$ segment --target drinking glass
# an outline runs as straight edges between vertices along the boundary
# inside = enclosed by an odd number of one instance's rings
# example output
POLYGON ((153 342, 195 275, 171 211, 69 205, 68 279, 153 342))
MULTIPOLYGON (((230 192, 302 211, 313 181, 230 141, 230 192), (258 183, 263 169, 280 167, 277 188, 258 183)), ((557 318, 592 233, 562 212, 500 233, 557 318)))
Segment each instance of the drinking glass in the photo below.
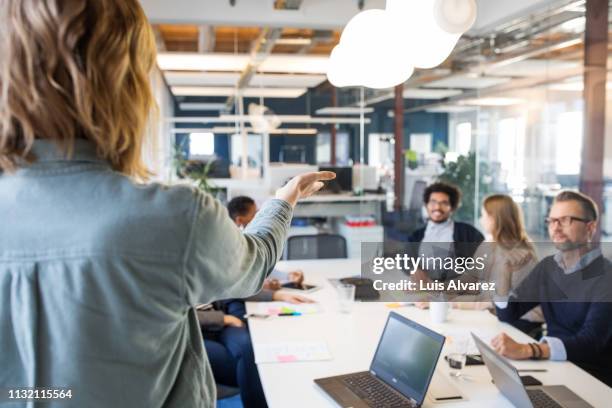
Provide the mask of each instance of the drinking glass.
POLYGON ((339 311, 342 313, 351 313, 352 309, 355 299, 355 293, 356 287, 352 284, 341 284, 336 287, 338 293, 339 311))

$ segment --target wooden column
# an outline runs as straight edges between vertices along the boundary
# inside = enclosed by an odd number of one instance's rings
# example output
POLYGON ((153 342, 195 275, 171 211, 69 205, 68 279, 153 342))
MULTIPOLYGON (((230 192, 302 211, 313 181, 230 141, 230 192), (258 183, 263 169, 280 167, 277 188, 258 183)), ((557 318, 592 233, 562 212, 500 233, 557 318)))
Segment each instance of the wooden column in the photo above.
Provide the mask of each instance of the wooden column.
POLYGON ((403 136, 404 117, 403 83, 395 87, 394 128, 395 143, 394 174, 394 191, 395 195, 394 208, 396 211, 401 210, 403 202, 404 182, 404 169, 403 146, 404 134, 403 136))
MULTIPOLYGON (((582 146, 582 155, 579 187, 580 191, 588 195, 598 204, 600 211, 603 211, 603 177, 605 138, 606 90, 608 46, 608 0, 586 0, 586 13, 584 51, 584 134, 582 146)), ((599 240, 600 228, 599 230, 595 240, 599 240)))
MULTIPOLYGON (((336 139, 337 133, 336 124, 331 124, 330 131, 330 164, 334 167, 336 164, 336 139)), ((337 107, 337 88, 332 86, 332 93, 331 97, 332 107, 337 107)))

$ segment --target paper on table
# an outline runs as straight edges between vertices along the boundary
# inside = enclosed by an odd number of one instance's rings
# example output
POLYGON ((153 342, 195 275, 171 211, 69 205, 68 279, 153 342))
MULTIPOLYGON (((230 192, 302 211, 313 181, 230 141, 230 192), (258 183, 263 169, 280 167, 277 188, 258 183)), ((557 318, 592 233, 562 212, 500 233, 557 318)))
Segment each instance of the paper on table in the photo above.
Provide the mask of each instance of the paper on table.
POLYGON ((499 333, 495 332, 477 329, 471 330, 467 330, 452 329, 448 330, 444 330, 442 334, 446 337, 446 346, 452 347, 453 341, 456 339, 463 340, 467 340, 468 343, 466 353, 469 354, 480 354, 471 335, 471 331, 472 332, 486 343, 489 344, 493 337, 499 333))
POLYGON ((303 315, 320 313, 322 309, 320 305, 316 303, 293 304, 285 302, 258 302, 256 308, 256 314, 270 315, 273 316, 281 314, 288 314, 303 315))
POLYGON ((280 363, 304 361, 313 361, 330 360, 332 356, 325 342, 288 342, 284 343, 272 343, 254 344, 255 361, 257 364, 264 363, 280 363))

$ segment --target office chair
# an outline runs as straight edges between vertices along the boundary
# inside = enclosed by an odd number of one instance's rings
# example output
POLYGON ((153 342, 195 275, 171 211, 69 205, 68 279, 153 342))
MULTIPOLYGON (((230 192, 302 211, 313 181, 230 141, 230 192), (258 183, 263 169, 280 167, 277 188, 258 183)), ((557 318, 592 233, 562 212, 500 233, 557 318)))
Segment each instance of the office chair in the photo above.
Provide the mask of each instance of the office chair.
POLYGON ((343 258, 347 258, 347 248, 346 241, 343 236, 332 234, 318 234, 316 235, 301 235, 289 237, 287 244, 287 249, 285 255, 285 260, 308 259, 320 259, 343 258))

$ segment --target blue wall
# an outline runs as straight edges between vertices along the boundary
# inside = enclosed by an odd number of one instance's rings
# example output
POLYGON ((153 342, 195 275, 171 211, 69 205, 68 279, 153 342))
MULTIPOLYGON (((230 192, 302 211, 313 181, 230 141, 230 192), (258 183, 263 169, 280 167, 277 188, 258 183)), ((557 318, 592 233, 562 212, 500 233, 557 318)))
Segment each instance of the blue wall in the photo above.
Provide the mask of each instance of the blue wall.
MULTIPOLYGON (((448 146, 448 113, 436 113, 418 112, 404 114, 404 148, 410 148, 409 139, 410 133, 432 133, 432 151, 440 141, 448 146)), ((328 93, 314 93, 310 92, 295 100, 277 99, 266 99, 263 103, 279 115, 314 114, 318 108, 332 104, 328 93)), ((316 163, 316 136, 286 135, 273 135, 270 139, 270 158, 272 162, 279 160, 279 155, 283 145, 301 145, 305 147, 306 153, 306 161, 311 164, 316 163)), ((365 133, 394 133, 394 119, 388 116, 388 111, 393 109, 391 100, 376 108, 374 112, 368 116, 371 120, 371 124, 365 126, 365 133)), ((358 163, 360 155, 359 125, 341 125, 338 130, 348 132, 350 136, 350 154, 353 161, 358 163)), ((215 135, 215 154, 221 158, 229 161, 230 153, 230 144, 228 135, 215 135)), ((176 107, 177 116, 216 116, 216 112, 182 112, 176 107)), ((186 124, 180 123, 176 127, 192 128, 203 126, 203 130, 213 126, 207 126, 195 124, 186 124)), ((244 99, 245 111, 251 102, 259 103, 259 99, 244 99)), ((409 108, 418 105, 421 101, 410 101, 405 102, 405 107, 409 108)), ((317 126, 322 131, 329 132, 330 126, 317 126)), ((187 135, 179 135, 177 137, 177 143, 187 135)), ((365 153, 366 162, 368 157, 366 138, 365 153)))

